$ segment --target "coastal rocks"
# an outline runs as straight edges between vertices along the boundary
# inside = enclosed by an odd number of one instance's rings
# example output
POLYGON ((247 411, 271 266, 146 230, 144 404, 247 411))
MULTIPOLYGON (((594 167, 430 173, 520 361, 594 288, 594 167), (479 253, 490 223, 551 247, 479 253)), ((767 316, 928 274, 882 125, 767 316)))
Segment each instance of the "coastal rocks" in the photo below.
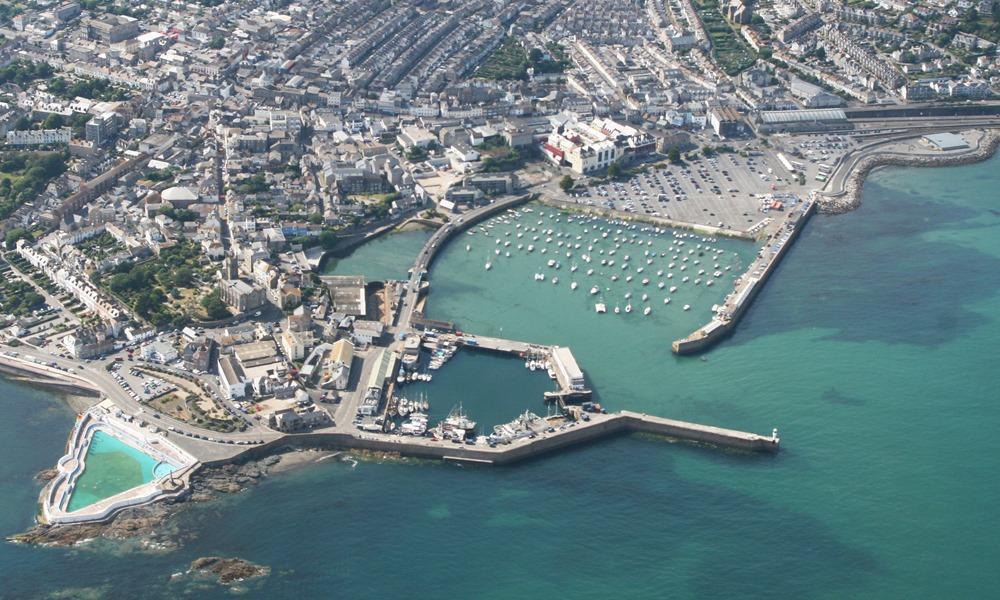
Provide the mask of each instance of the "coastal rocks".
POLYGON ((160 527, 172 512, 168 505, 156 504, 124 510, 109 522, 68 525, 56 525, 38 524, 25 532, 9 537, 7 541, 39 545, 70 546, 94 539, 124 540, 146 535, 145 547, 161 547, 170 546, 159 537, 169 533, 160 527))
POLYGON ((54 478, 58 473, 58 469, 54 468, 47 468, 49 469, 44 469, 36 474, 35 477, 36 480, 42 482, 47 482, 54 478))
POLYGON ((275 465, 281 460, 279 456, 270 456, 258 461, 253 461, 240 465, 230 464, 215 468, 209 468, 203 469, 192 478, 190 487, 191 491, 190 499, 195 502, 211 500, 218 494, 230 494, 237 493, 256 484, 267 475, 269 468, 275 465))
MULTIPOLYGON (((214 500, 218 495, 236 493, 256 484, 267 475, 269 470, 281 461, 281 456, 270 456, 257 461, 252 461, 239 465, 230 464, 214 468, 204 468, 190 477, 190 494, 177 500, 124 509, 108 522, 60 525, 38 524, 27 531, 7 538, 13 542, 42 545, 71 546, 95 539, 136 541, 139 549, 167 549, 179 546, 180 537, 173 527, 164 527, 166 521, 184 505, 184 500, 195 502, 214 500)), ((36 477, 48 475, 44 471, 36 477)))
POLYGON ((195 572, 214 574, 220 584, 229 585, 249 579, 267 576, 270 572, 270 567, 261 566, 239 558, 227 558, 211 556, 198 558, 190 564, 190 571, 195 572))
POLYGON ((861 193, 864 182, 871 171, 881 166, 907 166, 930 167, 955 166, 980 162, 991 157, 1000 145, 1000 134, 992 130, 987 132, 975 149, 964 154, 938 156, 934 155, 923 156, 894 154, 875 154, 867 157, 858 162, 854 171, 845 182, 843 191, 836 195, 816 194, 819 212, 826 214, 842 214, 856 209, 861 204, 861 193))

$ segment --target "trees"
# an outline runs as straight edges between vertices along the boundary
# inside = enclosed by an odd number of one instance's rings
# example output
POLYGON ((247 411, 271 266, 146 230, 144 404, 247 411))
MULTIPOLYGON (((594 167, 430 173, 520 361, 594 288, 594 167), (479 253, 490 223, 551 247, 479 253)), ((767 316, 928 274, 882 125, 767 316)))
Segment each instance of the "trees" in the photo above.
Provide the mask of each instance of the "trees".
MULTIPOLYGON (((30 238, 30 232, 26 229, 22 227, 17 227, 8 231, 5 236, 4 240, 8 248, 13 248, 17 241, 23 238, 30 238)), ((9 180, 5 179, 2 181, 9 186, 9 180)))
POLYGON ((678 148, 674 147, 669 149, 668 154, 668 159, 671 164, 681 164, 681 156, 680 152, 678 148))
POLYGON ((218 290, 214 290, 201 299, 201 305, 205 312, 209 320, 216 320, 226 318, 231 315, 225 305, 221 300, 220 293, 218 290))
POLYGON ((57 113, 51 113, 42 121, 42 129, 57 129, 63 127, 65 123, 65 120, 63 116, 57 113))
POLYGON ((0 84, 5 83, 13 83, 23 87, 38 79, 46 79, 51 78, 54 72, 51 66, 46 63, 15 61, 0 70, 0 84))
POLYGON ((621 177, 622 173, 622 168, 618 162, 615 162, 608 166, 607 173, 608 177, 615 179, 621 177))
POLYGON ((572 177, 568 175, 566 175, 560 180, 559 184, 560 188, 565 192, 573 188, 574 185, 574 181, 572 177))
POLYGON ((214 50, 222 49, 225 45, 225 39, 223 35, 215 34, 212 38, 208 45, 209 49, 216 49, 214 50))

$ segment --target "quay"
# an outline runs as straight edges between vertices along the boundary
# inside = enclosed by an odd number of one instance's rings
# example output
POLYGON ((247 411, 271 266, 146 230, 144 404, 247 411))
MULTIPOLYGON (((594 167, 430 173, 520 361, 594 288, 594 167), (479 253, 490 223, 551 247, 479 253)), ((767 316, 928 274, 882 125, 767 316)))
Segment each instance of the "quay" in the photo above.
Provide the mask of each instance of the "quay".
POLYGON ((755 239, 750 231, 677 220, 664 217, 623 211, 613 208, 571 202, 547 195, 543 195, 537 200, 543 204, 560 210, 608 219, 644 223, 657 227, 689 231, 702 235, 723 237, 751 241, 755 239))
POLYGON ((772 274, 815 210, 816 205, 814 200, 810 198, 800 203, 790 210, 779 228, 766 239, 762 249, 743 275, 736 280, 733 290, 727 295, 722 304, 712 308, 715 314, 710 321, 687 336, 672 343, 672 351, 679 355, 694 354, 705 350, 732 332, 758 293, 772 274))
MULTIPOLYGON (((752 453, 776 453, 780 447, 780 440, 775 429, 769 436, 668 419, 629 411, 622 411, 617 413, 588 415, 589 420, 568 421, 563 416, 539 420, 543 422, 532 434, 507 443, 491 446, 480 441, 472 445, 422 437, 412 437, 379 433, 342 434, 338 433, 313 433, 291 434, 268 444, 247 450, 246 455, 254 457, 262 457, 283 446, 310 448, 321 447, 340 450, 351 449, 393 453, 408 457, 466 462, 488 465, 508 465, 542 456, 554 451, 626 434, 645 433, 681 441, 752 453), (550 423, 555 431, 548 431, 550 423)), ((222 465, 230 461, 218 461, 222 465)))

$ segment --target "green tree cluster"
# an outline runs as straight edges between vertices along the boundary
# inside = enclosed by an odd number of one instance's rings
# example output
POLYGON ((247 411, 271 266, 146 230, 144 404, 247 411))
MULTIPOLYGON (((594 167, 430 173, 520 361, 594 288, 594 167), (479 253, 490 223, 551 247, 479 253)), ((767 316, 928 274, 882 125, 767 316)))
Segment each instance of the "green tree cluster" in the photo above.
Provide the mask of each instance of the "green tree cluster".
POLYGON ((67 169, 68 154, 59 152, 11 152, 0 155, 0 218, 6 218, 24 203, 32 200, 40 194, 51 181, 63 173, 67 169))
POLYGON ((86 78, 68 81, 62 77, 54 77, 47 85, 49 92, 64 99, 72 99, 78 97, 107 101, 119 101, 127 99, 130 95, 126 90, 115 86, 105 80, 86 78))
POLYGON ((208 320, 217 320, 229 317, 231 314, 221 299, 219 290, 214 290, 201 299, 201 303, 202 307, 205 311, 208 320))
POLYGON ((54 71, 47 63, 19 61, 15 61, 5 67, 0 68, 0 84, 5 83, 13 83, 19 86, 23 87, 39 79, 46 79, 52 77, 54 71))
POLYGON ((256 194, 268 191, 270 187, 267 182, 265 174, 261 172, 253 175, 244 183, 237 186, 236 191, 242 194, 256 194))

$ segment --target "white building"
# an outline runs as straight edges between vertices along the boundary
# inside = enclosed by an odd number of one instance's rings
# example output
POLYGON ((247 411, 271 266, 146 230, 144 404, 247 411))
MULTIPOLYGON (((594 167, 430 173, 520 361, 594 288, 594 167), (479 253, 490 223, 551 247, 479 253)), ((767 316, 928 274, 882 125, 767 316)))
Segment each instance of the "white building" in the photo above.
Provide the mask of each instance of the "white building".
POLYGON ((166 342, 158 340, 154 340, 140 346, 140 356, 146 361, 164 364, 172 362, 178 358, 179 354, 176 348, 172 345, 166 342))
POLYGON ((589 123, 573 120, 567 122, 558 130, 550 134, 542 149, 546 156, 557 165, 567 165, 576 173, 587 174, 603 170, 629 154, 639 154, 651 151, 655 148, 655 140, 647 134, 635 128, 608 119, 596 118, 589 123))
POLYGON ((229 399, 242 398, 246 397, 247 380, 246 376, 241 366, 229 356, 221 356, 218 361, 218 367, 220 386, 224 395, 229 399))
POLYGON ((37 145, 68 144, 72 136, 72 129, 67 127, 56 129, 32 130, 24 130, 8 131, 6 135, 6 140, 7 144, 16 146, 37 145))

